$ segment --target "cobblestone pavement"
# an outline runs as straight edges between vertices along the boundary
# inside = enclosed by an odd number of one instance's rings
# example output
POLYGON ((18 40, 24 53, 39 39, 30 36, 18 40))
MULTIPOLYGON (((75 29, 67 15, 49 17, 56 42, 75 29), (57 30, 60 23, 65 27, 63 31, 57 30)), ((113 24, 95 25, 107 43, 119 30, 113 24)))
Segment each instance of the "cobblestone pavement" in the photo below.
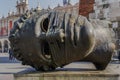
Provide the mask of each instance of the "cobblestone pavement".
POLYGON ((14 78, 12 74, 0 74, 0 80, 14 80, 14 78))
POLYGON ((14 80, 13 75, 13 74, 27 69, 31 67, 25 66, 23 66, 19 63, 3 63, 1 64, 0 62, 0 80, 14 80))
MULTIPOLYGON (((0 80, 14 80, 13 75, 14 73, 18 73, 23 72, 24 73, 25 72, 29 72, 34 71, 35 73, 35 70, 29 66, 25 66, 21 65, 21 63, 14 61, 13 60, 10 64, 9 62, 7 63, 6 61, 10 60, 8 58, 8 55, 2 55, 2 57, 0 53, 0 80), (4 59, 8 59, 6 60, 3 60, 3 57, 7 57, 4 59), (5 61, 5 63, 3 62, 5 61)), ((93 64, 92 63, 78 62, 74 62, 76 63, 72 63, 68 65, 63 68, 59 68, 56 70, 61 71, 68 71, 72 72, 77 71, 92 71, 96 70, 93 64)), ((120 62, 119 61, 115 61, 115 62, 110 63, 106 70, 107 71, 109 72, 110 71, 114 72, 112 73, 116 73, 120 74, 120 62)))
POLYGON ((31 68, 28 66, 22 66, 20 62, 16 60, 9 60, 9 55, 7 53, 4 53, 0 54, 0 80, 14 80, 13 74, 18 72, 31 68))

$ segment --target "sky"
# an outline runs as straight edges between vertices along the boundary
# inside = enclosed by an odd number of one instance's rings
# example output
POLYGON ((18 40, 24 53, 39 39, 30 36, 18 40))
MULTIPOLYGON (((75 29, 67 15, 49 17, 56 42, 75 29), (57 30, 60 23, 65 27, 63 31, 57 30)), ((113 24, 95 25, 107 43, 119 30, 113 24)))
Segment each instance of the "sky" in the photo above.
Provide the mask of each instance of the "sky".
MULTIPOLYGON (((63 5, 63 0, 29 0, 29 8, 35 8, 38 4, 39 1, 41 8, 42 8, 46 9, 48 6, 48 5, 52 8, 53 8, 58 5, 58 3, 61 5, 63 5)), ((16 1, 18 0, 1 0, 0 3, 0 16, 7 16, 8 12, 11 11, 16 11, 15 5, 16 7, 16 1)), ((78 0, 71 0, 71 3, 74 4, 80 1, 78 0)))

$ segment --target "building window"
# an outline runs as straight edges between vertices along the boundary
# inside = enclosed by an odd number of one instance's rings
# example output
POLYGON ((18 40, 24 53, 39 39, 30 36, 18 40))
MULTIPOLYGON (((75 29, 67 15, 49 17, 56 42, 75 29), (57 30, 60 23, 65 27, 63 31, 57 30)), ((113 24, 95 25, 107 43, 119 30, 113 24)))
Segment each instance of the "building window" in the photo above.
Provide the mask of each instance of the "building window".
POLYGON ((12 26, 12 21, 9 21, 9 28, 11 31, 13 24, 12 26))
POLYGON ((120 40, 119 38, 119 43, 118 43, 120 46, 120 40))
POLYGON ((23 13, 25 13, 25 8, 23 8, 23 13))
POLYGON ((119 8, 120 6, 120 1, 119 3, 119 8))
POLYGON ((116 40, 116 42, 119 46, 120 44, 120 39, 116 40))
POLYGON ((20 13, 20 7, 19 9, 19 15, 20 13))
POLYGON ((102 0, 102 2, 105 2, 107 0, 102 0))
POLYGON ((109 6, 109 4, 105 4, 104 3, 103 8, 108 8, 109 6))

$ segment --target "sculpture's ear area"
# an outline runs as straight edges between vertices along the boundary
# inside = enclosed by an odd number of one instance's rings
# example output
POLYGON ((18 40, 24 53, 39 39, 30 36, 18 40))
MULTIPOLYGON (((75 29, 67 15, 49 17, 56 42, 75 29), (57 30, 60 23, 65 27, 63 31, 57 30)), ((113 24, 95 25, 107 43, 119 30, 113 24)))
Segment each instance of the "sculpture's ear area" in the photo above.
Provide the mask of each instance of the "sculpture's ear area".
POLYGON ((91 23, 86 19, 85 18, 84 26, 81 27, 80 35, 81 33, 80 37, 81 41, 81 43, 86 50, 86 54, 87 52, 86 56, 90 54, 93 50, 95 46, 95 38, 94 29, 91 23))

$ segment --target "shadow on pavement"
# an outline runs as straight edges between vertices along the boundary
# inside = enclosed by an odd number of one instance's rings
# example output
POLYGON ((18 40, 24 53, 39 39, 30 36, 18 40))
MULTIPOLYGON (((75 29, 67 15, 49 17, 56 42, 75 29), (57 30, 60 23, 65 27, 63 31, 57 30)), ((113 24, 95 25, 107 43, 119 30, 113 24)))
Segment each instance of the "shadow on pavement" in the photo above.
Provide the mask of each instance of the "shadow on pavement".
POLYGON ((33 68, 27 68, 27 69, 17 73, 18 74, 26 74, 30 73, 28 74, 33 73, 31 74, 38 73, 44 73, 51 72, 49 73, 53 72, 66 71, 78 71, 76 72, 85 71, 98 71, 95 69, 90 69, 78 68, 57 68, 56 70, 52 71, 45 71, 47 72, 41 71, 37 71, 33 68))

